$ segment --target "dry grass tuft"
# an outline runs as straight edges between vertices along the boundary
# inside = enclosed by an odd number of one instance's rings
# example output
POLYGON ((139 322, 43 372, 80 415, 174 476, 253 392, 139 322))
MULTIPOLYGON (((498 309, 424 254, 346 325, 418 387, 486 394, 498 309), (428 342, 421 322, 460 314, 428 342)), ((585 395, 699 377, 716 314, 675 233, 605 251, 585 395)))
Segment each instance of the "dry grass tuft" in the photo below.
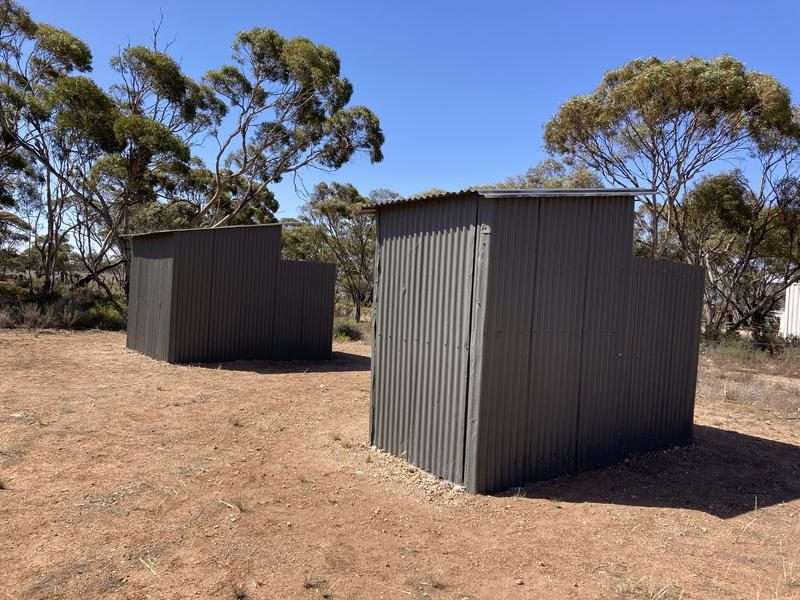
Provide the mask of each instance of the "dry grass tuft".
POLYGON ((619 600, 683 600, 685 591, 675 584, 659 585, 652 585, 646 578, 635 581, 627 581, 621 584, 617 591, 619 600))
POLYGON ((328 581, 325 578, 309 577, 304 578, 303 588, 309 590, 316 590, 323 599, 329 600, 333 598, 333 594, 329 589, 328 581))
POLYGON ((234 600, 248 600, 249 596, 247 592, 242 585, 234 585, 232 592, 232 596, 234 600))

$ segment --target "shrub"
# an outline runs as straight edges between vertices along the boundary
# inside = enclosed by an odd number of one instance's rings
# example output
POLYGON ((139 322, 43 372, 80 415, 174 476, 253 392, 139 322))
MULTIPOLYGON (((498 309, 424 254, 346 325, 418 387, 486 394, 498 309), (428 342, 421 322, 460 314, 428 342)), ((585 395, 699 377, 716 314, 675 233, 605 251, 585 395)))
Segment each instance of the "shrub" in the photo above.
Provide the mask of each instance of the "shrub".
POLYGON ((9 328, 15 325, 16 321, 12 312, 9 308, 0 307, 0 329, 5 328, 9 328))
POLYGON ((364 337, 361 327, 354 321, 350 319, 336 319, 334 322, 334 339, 345 341, 355 341, 360 340, 364 337))
POLYGON ((38 306, 33 303, 24 303, 20 311, 20 319, 22 325, 31 328, 39 327, 42 320, 42 314, 38 306))
POLYGON ((95 328, 114 331, 124 329, 126 324, 124 317, 112 303, 98 303, 91 306, 87 309, 77 309, 69 315, 73 327, 79 329, 86 329, 95 328))

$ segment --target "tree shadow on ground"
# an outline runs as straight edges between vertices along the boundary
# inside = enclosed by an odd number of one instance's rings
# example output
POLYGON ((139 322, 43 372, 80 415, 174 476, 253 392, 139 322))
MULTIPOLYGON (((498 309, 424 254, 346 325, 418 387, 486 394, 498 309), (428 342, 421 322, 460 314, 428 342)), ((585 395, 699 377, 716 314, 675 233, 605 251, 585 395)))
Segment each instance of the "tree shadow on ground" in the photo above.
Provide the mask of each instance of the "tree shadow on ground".
POLYGON ((649 507, 678 508, 702 511, 724 519, 735 517, 754 510, 800 498, 800 447, 785 443, 712 427, 695 425, 694 444, 685 447, 640 455, 618 465, 548 481, 531 484, 523 488, 506 491, 503 495, 520 495, 531 498, 543 498, 563 502, 587 502, 649 507))
POLYGON ((353 372, 369 371, 371 367, 371 361, 369 357, 351 353, 334 351, 330 360, 288 360, 284 361, 262 360, 241 360, 218 363, 207 363, 191 364, 195 367, 250 372, 262 374, 303 373, 353 372))

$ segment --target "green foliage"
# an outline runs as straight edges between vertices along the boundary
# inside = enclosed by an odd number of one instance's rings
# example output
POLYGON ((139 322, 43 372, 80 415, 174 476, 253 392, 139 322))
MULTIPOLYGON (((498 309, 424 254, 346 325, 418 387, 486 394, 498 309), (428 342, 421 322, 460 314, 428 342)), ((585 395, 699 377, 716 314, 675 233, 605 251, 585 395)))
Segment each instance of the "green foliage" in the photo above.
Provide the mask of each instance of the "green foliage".
POLYGON ((55 132, 63 146, 91 144, 104 151, 114 152, 122 148, 116 131, 118 112, 111 98, 104 93, 92 80, 82 76, 58 78, 50 89, 48 100, 54 118, 55 132))
POLYGON ((334 332, 334 339, 341 341, 357 341, 363 339, 363 332, 359 324, 350 319, 336 319, 334 322, 333 334, 334 332))
MULTIPOLYGON (((372 216, 363 212, 364 208, 372 204, 371 200, 362 196, 352 184, 320 183, 315 188, 308 203, 303 208, 304 220, 317 229, 297 233, 307 233, 321 238, 337 265, 338 288, 352 300, 355 321, 360 321, 362 306, 371 303, 373 292, 373 267, 375 247, 375 224, 372 216)), ((387 195, 393 193, 383 190, 375 193, 387 195)))
POLYGON ((188 162, 190 158, 189 149, 167 126, 153 119, 134 114, 130 114, 118 117, 112 126, 117 138, 125 147, 138 148, 152 155, 160 154, 169 155, 182 162, 188 162))
POLYGON ((34 55, 35 65, 44 70, 51 76, 56 77, 61 73, 68 73, 75 70, 83 72, 90 71, 92 67, 92 55, 88 46, 78 38, 65 30, 43 23, 38 23, 33 37, 40 52, 34 55))
POLYGON ((497 184, 481 186, 477 189, 538 189, 577 188, 598 188, 603 187, 599 177, 593 172, 583 165, 568 166, 551 157, 540 162, 528 170, 524 175, 511 177, 497 184))
POLYGON ((233 45, 234 64, 209 71, 204 79, 237 124, 225 136, 214 128, 214 133, 220 144, 214 167, 212 190, 208 204, 202 210, 201 217, 215 224, 232 222, 250 202, 267 207, 263 190, 287 175, 309 166, 335 169, 343 165, 357 152, 366 151, 374 163, 383 159, 381 149, 384 139, 377 116, 363 106, 348 107, 352 92, 352 85, 340 75, 340 61, 333 50, 304 38, 286 39, 273 30, 259 28, 239 33, 233 45))
MULTIPOLYGON (((647 145, 650 134, 689 136, 691 140, 704 146, 711 143, 710 136, 719 136, 722 142, 734 142, 746 134, 758 143, 768 143, 774 131, 793 136, 798 134, 788 90, 772 77, 747 70, 742 63, 729 56, 723 56, 710 61, 698 58, 690 58, 684 61, 651 58, 632 61, 621 68, 609 71, 593 94, 573 98, 563 105, 557 115, 546 125, 545 138, 548 149, 561 154, 584 156, 591 142, 599 137, 637 152, 647 145), (681 132, 682 121, 694 128, 693 132, 681 132)), ((685 149, 694 156, 701 148, 685 149)), ((614 168, 609 165, 601 165, 604 171, 609 172, 614 168)))
POLYGON ((125 317, 116 306, 97 293, 83 288, 52 297, 46 302, 34 301, 26 291, 18 289, 15 300, 5 302, 0 315, 1 327, 56 328, 85 329, 99 329, 117 331, 125 328, 126 322, 125 317))
MULTIPOLYGON (((727 55, 711 60, 692 58, 683 61, 652 58, 633 61, 606 74, 592 94, 570 98, 546 125, 545 140, 548 150, 563 157, 567 162, 591 169, 613 184, 652 188, 658 192, 656 197, 643 197, 641 201, 647 210, 638 223, 640 242, 653 255, 663 254, 670 246, 661 235, 664 224, 675 230, 679 243, 683 243, 684 213, 682 209, 682 195, 686 188, 712 164, 734 157, 762 156, 796 147, 800 137, 800 126, 795 116, 788 90, 771 76, 745 69, 742 63, 727 55)), ((778 162, 765 161, 774 167, 778 162)))
POLYGON ((333 50, 304 38, 285 38, 270 29, 254 29, 238 34, 233 45, 233 64, 210 70, 202 82, 185 75, 177 61, 159 47, 157 31, 152 47, 129 45, 110 61, 117 80, 105 91, 88 76, 93 64, 90 48, 71 33, 45 23, 36 23, 20 5, 10 0, 0 1, 0 196, 0 237, 3 269, 17 261, 41 287, 44 298, 54 294, 60 254, 69 242, 78 253, 88 277, 112 299, 117 284, 127 294, 129 246, 125 235, 139 230, 273 222, 279 205, 269 186, 306 167, 339 168, 358 152, 366 152, 374 162, 382 159, 383 136, 377 117, 364 106, 349 106, 353 86, 340 74, 340 60, 333 50), (46 228, 25 254, 13 250, 30 227, 21 216, 46 228), (191 153, 196 146, 211 142, 218 146, 208 165, 191 153))
POLYGON ((281 221, 283 225, 282 232, 282 258, 289 260, 335 262, 335 258, 330 251, 325 241, 325 231, 321 226, 296 219, 285 219, 281 221))
POLYGON ((78 313, 73 324, 74 328, 92 328, 115 331, 124 329, 126 324, 124 316, 111 303, 103 302, 90 307, 84 312, 78 313))
POLYGON ((800 267, 795 186, 800 155, 800 122, 787 88, 771 76, 746 69, 742 63, 727 55, 711 60, 692 58, 683 61, 652 58, 633 61, 607 73, 593 93, 569 99, 545 127, 545 140, 548 150, 562 157, 569 164, 589 168, 614 185, 646 187, 657 191, 639 198, 635 223, 636 253, 675 258, 707 268, 704 316, 709 331, 746 326, 755 331, 763 327, 786 285, 800 279, 800 267), (762 168, 757 181, 750 183, 739 172, 723 173, 704 178, 708 171, 717 170, 723 161, 746 159, 762 168))
POLYGON ((746 199, 749 192, 745 179, 739 171, 703 177, 687 195, 685 201, 687 220, 687 230, 708 235, 722 231, 743 233, 751 223, 752 211, 746 199))

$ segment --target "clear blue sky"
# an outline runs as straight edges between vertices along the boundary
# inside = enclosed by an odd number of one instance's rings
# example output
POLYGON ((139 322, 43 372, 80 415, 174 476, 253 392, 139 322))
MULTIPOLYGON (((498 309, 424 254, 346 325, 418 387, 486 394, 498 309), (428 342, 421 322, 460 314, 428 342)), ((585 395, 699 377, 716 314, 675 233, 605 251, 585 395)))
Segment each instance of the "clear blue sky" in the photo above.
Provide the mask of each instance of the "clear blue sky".
MULTIPOLYGON (((125 43, 148 43, 153 23, 164 13, 163 37, 175 40, 170 50, 191 76, 200 77, 208 69, 229 61, 230 45, 237 31, 258 26, 272 27, 285 36, 304 36, 335 49, 341 58, 343 72, 355 86, 354 103, 367 105, 379 115, 386 138, 384 162, 374 165, 361 157, 335 173, 305 172, 304 181, 309 190, 319 179, 353 182, 363 193, 382 186, 407 195, 435 187, 452 190, 492 182, 520 173, 543 157, 542 134, 544 123, 569 96, 591 91, 606 71, 636 57, 713 57, 726 52, 745 62, 748 67, 774 75, 792 90, 796 102, 800 102, 797 32, 800 4, 797 0, 775 1, 715 0, 546 2, 542 1, 408 1, 404 2, 253 0, 139 0, 135 2, 107 0, 22 0, 36 18, 68 29, 90 44, 95 58, 95 76, 101 84, 111 83, 107 61, 125 43)), ((293 216, 303 201, 289 181, 274 187, 281 205, 279 216, 293 216)))

